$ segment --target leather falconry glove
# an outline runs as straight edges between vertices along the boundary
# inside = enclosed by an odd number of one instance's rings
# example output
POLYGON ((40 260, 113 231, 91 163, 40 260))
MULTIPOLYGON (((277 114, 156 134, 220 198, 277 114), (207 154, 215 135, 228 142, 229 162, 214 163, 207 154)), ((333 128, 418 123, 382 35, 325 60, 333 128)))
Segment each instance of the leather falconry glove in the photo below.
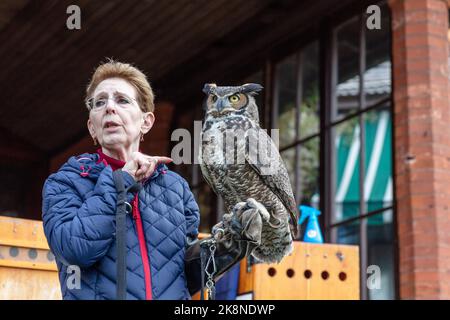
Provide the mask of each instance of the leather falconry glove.
POLYGON ((214 281, 219 279, 222 275, 242 259, 250 255, 256 247, 260 245, 263 220, 259 208, 262 205, 250 197, 246 202, 237 203, 229 214, 225 214, 222 221, 215 225, 212 229, 212 236, 201 240, 188 238, 185 257, 185 269, 188 287, 190 294, 192 295, 202 289, 202 300, 204 286, 209 290, 209 298, 214 300, 214 281))

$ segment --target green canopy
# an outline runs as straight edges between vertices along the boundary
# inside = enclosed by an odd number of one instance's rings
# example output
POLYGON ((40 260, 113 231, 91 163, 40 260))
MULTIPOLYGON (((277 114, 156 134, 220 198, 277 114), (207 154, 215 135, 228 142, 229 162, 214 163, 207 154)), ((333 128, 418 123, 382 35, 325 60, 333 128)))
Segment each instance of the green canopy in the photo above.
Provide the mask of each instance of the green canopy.
MULTIPOLYGON (((366 205, 366 213, 392 206, 393 199, 392 158, 392 120, 391 113, 387 110, 382 111, 371 111, 363 115, 365 131, 364 138, 364 155, 365 159, 364 168, 364 195, 359 194, 359 182, 360 174, 359 170, 361 145, 360 140, 360 127, 358 121, 336 134, 336 187, 334 216, 337 222, 359 215, 359 201, 363 198, 366 205)), ((368 247, 366 252, 360 251, 367 259, 367 265, 378 265, 382 270, 382 282, 383 290, 368 290, 369 299, 391 299, 394 295, 393 281, 395 272, 393 239, 394 231, 392 210, 387 210, 380 214, 373 215, 366 219, 367 224, 365 241, 368 247)), ((336 228, 336 242, 341 243, 362 245, 359 220, 336 228)), ((360 280, 365 281, 364 276, 360 280)))
MULTIPOLYGON (((390 112, 385 110, 376 112, 372 111, 364 115, 365 135, 365 162, 364 169, 365 173, 363 198, 368 212, 392 205, 393 196, 392 189, 392 124, 390 112)), ((359 183, 360 173, 359 169, 360 161, 360 126, 357 118, 337 126, 336 131, 336 183, 335 206, 335 221, 339 221, 359 215, 360 188, 359 183)), ((382 223, 391 216, 387 214, 377 219, 371 218, 368 223, 373 224, 382 223)))

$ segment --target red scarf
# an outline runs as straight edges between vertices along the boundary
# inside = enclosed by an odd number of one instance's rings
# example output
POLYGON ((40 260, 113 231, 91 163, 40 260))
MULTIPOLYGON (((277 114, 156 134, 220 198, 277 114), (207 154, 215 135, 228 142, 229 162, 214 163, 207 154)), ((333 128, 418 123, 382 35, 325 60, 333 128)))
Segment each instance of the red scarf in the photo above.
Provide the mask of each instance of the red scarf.
POLYGON ((104 162, 106 166, 107 165, 110 165, 114 171, 118 169, 123 167, 126 163, 125 161, 119 160, 111 157, 107 155, 102 152, 101 148, 100 147, 97 151, 100 157, 98 162, 96 163, 104 162))

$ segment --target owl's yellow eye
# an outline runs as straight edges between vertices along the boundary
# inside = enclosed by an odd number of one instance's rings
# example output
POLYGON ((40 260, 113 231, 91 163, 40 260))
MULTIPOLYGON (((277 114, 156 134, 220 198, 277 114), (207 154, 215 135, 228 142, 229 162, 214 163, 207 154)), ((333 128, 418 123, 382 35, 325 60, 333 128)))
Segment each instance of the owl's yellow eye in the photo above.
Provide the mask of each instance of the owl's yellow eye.
POLYGON ((229 97, 229 101, 232 103, 235 103, 239 101, 240 99, 240 97, 236 94, 234 95, 233 95, 229 97))
POLYGON ((217 100, 218 99, 216 95, 213 95, 212 97, 212 101, 214 104, 217 100))

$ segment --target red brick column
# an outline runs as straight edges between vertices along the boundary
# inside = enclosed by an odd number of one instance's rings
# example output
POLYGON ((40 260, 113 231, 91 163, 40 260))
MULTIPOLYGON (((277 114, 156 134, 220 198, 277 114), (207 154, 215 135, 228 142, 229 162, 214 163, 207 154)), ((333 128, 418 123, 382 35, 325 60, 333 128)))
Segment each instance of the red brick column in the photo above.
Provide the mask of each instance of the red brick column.
POLYGON ((400 299, 450 299, 450 114, 448 70, 448 3, 443 0, 393 0, 389 2, 392 11, 393 53, 393 89, 395 120, 395 182, 399 245, 400 299))

